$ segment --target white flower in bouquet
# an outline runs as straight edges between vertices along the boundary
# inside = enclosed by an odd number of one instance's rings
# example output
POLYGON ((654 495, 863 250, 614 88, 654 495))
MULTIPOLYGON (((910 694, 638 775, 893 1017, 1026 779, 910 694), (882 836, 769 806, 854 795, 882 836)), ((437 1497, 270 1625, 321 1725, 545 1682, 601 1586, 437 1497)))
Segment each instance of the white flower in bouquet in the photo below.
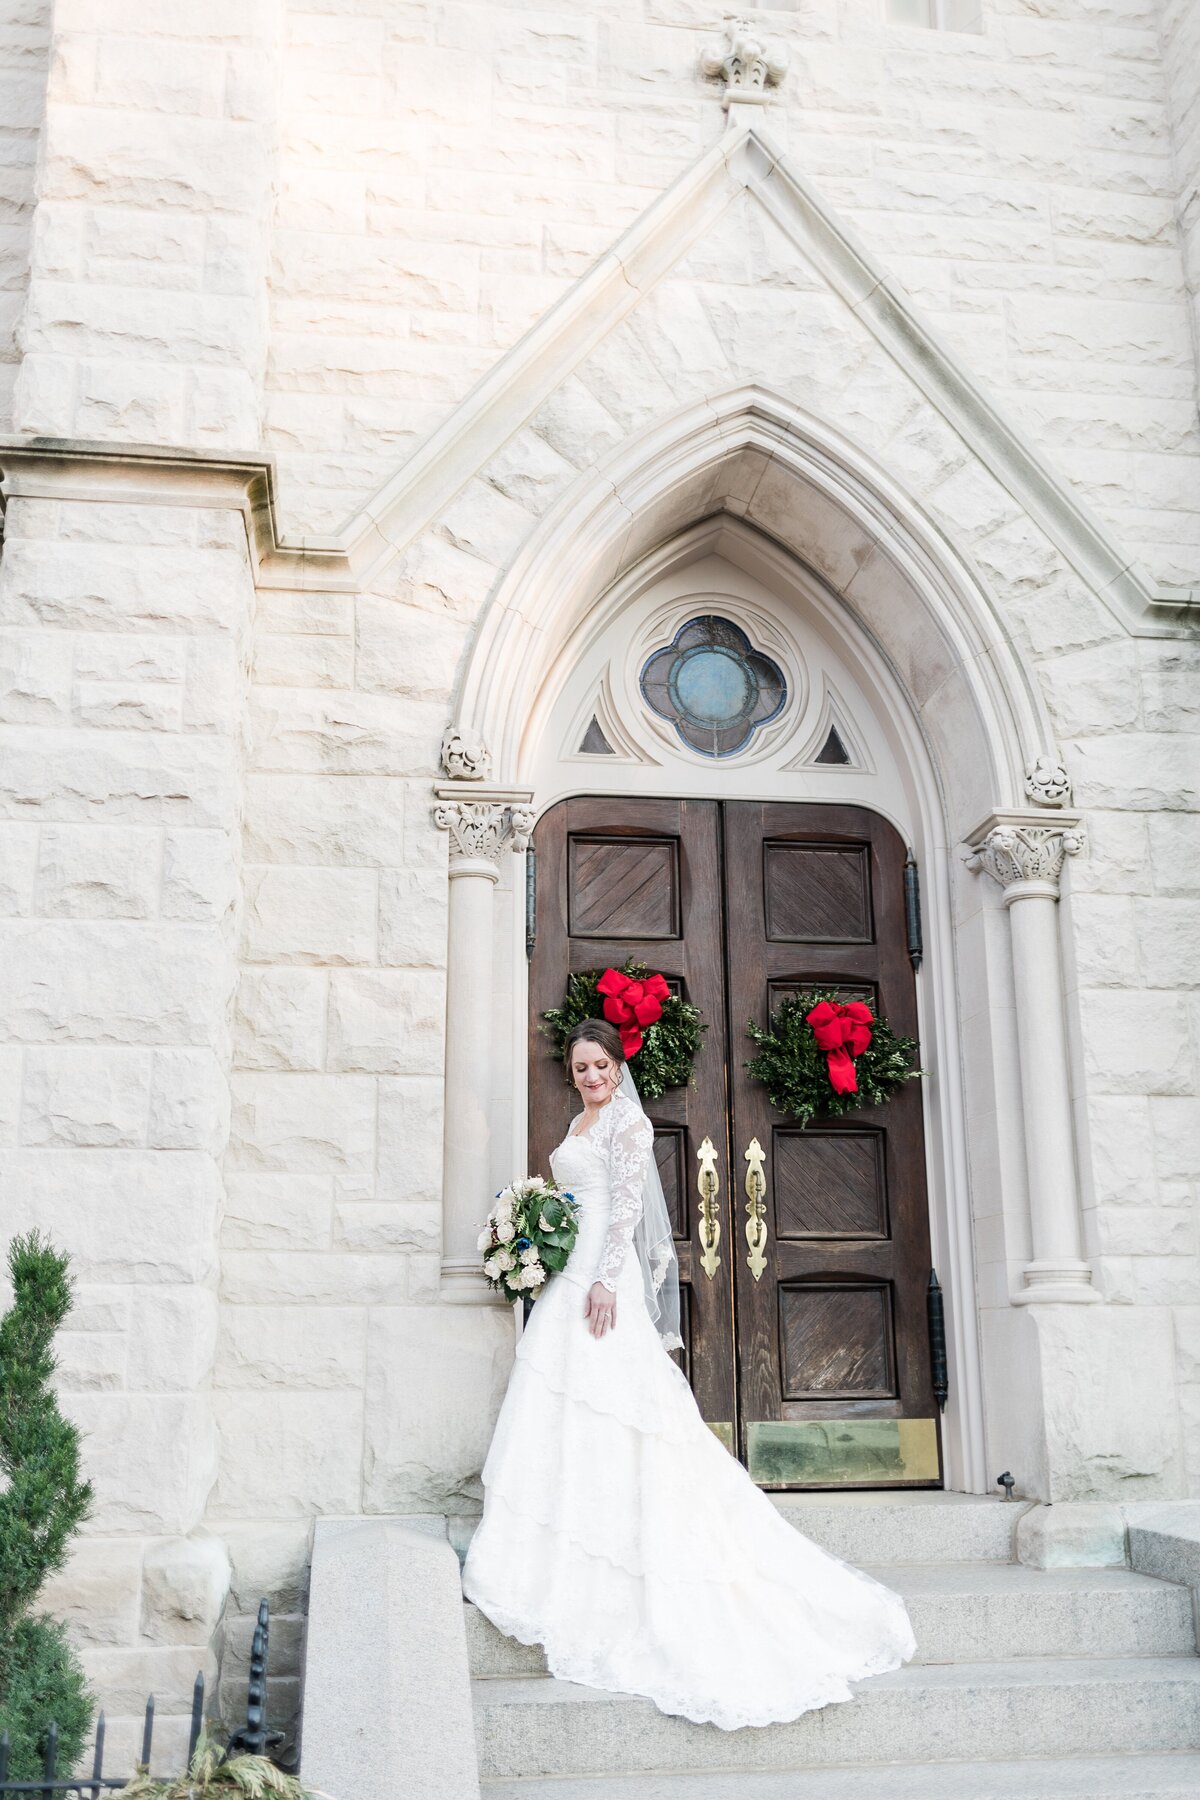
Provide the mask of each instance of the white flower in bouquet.
POLYGON ((516 1235, 516 1230, 511 1217, 504 1217, 497 1220, 495 1229, 497 1237, 501 1243, 510 1243, 516 1235))
POLYGON ((529 1179, 528 1185, 530 1189, 540 1189, 546 1186, 545 1179, 539 1174, 529 1179))
POLYGON ((484 1272, 488 1279, 494 1281, 498 1279, 501 1273, 501 1268, 497 1259, 493 1257, 484 1263, 484 1272))
POLYGON ((489 1224, 479 1235, 477 1241, 477 1250, 484 1251, 491 1249, 493 1238, 492 1229, 489 1224))
POLYGON ((525 1288, 534 1288, 540 1286, 545 1280, 546 1276, 545 1269, 538 1263, 524 1267, 519 1277, 520 1285, 525 1288))
POLYGON ((520 1261, 522 1264, 529 1265, 540 1261, 539 1252, 537 1246, 532 1244, 520 1252, 520 1261))
POLYGON ((500 1270, 505 1271, 513 1269, 516 1265, 516 1258, 509 1250, 500 1250, 493 1259, 500 1270))

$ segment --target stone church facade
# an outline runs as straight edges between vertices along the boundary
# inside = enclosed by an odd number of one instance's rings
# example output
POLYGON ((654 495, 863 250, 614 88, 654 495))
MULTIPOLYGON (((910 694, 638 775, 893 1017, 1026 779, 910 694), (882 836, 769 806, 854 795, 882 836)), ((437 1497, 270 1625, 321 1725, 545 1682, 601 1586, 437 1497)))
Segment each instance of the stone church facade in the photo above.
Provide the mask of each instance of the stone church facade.
MULTIPOLYGON (((869 1416, 915 1430, 909 1478, 981 1495, 1008 1469, 1028 1500, 1113 1505, 1200 1496, 1200 823, 1200 428, 1200 11, 1187 0, 792 0, 726 23, 699 0, 155 0, 12 0, 0 38, 3 237, 0 865, 4 1234, 39 1224, 73 1255, 80 1289, 61 1374, 98 1496, 90 1532, 52 1599, 76 1626, 110 1713, 185 1713, 198 1659, 239 1675, 259 1594, 272 1598, 277 1703, 293 1703, 314 1518, 476 1512, 479 1470, 513 1350, 514 1320, 481 1286, 474 1240, 491 1189, 527 1163, 537 995, 558 993, 571 966, 632 947, 686 986, 696 934, 721 919, 705 1051, 735 1098, 655 1117, 674 1169, 680 1238, 700 1255, 696 1152, 714 1141, 725 1232, 728 1366, 762 1292, 744 1273, 744 1141, 736 1112, 744 1012, 786 985, 799 928, 771 922, 771 854, 851 855, 879 828, 920 877, 922 954, 877 873, 852 940, 896 944, 925 1068, 910 1134, 846 1206, 913 1205, 921 1291, 932 1266, 945 1293, 949 1401, 906 1403, 897 1369, 925 1327, 870 1273, 832 1344, 877 1372, 827 1401, 804 1356, 803 1278, 772 1262, 764 1330, 782 1373, 770 1419, 748 1415, 734 1381, 709 1415, 746 1454, 753 1426, 869 1416), (719 755, 648 704, 642 671, 695 620, 719 616, 777 675, 777 709, 719 755), (738 842, 769 871, 761 939, 734 898, 738 842), (646 884, 648 915, 619 913, 646 884)), ((768 1141, 770 1246, 782 1241, 788 1145, 768 1141)), ((810 945, 805 970, 851 969, 810 945)))

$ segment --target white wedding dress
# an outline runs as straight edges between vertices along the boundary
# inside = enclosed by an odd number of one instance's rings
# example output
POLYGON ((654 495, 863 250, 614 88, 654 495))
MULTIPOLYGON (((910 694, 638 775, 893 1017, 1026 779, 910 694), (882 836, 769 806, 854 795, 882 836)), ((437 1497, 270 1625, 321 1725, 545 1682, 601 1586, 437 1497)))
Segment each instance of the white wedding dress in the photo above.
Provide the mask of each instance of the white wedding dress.
POLYGON ((485 1508, 464 1567, 463 1590, 506 1636, 543 1645, 552 1675, 602 1689, 647 1696, 664 1712, 730 1729, 793 1719, 808 1710, 852 1698, 850 1682, 900 1666, 916 1648, 903 1602, 876 1581, 820 1549, 790 1526, 703 1422, 687 1382, 650 1322, 638 1260, 630 1249, 654 1132, 640 1107, 618 1094, 585 1136, 570 1134, 551 1156, 554 1178, 580 1202, 580 1230, 570 1262, 538 1298, 523 1334, 484 1470, 485 1508), (597 1278, 617 1293, 616 1327, 597 1340, 584 1319, 585 1295, 597 1278))

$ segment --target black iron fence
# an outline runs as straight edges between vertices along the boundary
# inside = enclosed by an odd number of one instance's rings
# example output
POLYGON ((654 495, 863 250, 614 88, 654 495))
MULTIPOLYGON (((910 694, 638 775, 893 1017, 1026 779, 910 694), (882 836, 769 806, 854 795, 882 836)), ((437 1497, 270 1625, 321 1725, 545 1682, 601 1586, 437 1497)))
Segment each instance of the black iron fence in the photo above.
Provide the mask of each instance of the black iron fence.
MULTIPOLYGON (((8 1779, 10 1748, 8 1733, 0 1734, 0 1796, 22 1795, 53 1800, 63 1796, 76 1796, 78 1800, 100 1800, 103 1795, 124 1789, 133 1777, 132 1770, 120 1776, 104 1773, 106 1726, 103 1710, 97 1719, 91 1772, 58 1774, 58 1727, 49 1723, 41 1778, 22 1781, 8 1779)), ((269 1606, 265 1597, 260 1603, 251 1651, 244 1722, 231 1734, 224 1753, 227 1758, 244 1753, 270 1757, 282 1741, 281 1733, 268 1733, 266 1726, 269 1636, 269 1606)), ((191 1762, 205 1722, 206 1683, 202 1671, 197 1675, 193 1690, 187 1764, 191 1762)), ((139 1764, 151 1769, 155 1723, 155 1700, 152 1694, 146 1701, 139 1764)), ((170 1778, 186 1773, 186 1769, 170 1772, 170 1778)))

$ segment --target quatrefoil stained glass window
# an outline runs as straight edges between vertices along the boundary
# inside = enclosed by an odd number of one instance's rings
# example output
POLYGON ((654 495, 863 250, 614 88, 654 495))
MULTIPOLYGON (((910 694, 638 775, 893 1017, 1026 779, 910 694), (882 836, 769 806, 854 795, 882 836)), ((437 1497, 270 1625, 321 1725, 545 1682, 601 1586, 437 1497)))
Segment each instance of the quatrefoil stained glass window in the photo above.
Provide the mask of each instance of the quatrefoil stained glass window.
POLYGON ((682 626, 669 646, 650 655, 641 672, 640 685, 644 699, 655 713, 672 723, 685 744, 707 756, 728 756, 746 747, 757 729, 779 713, 787 701, 787 686, 783 671, 771 658, 754 648, 745 632, 732 622, 713 614, 693 618, 682 626))

